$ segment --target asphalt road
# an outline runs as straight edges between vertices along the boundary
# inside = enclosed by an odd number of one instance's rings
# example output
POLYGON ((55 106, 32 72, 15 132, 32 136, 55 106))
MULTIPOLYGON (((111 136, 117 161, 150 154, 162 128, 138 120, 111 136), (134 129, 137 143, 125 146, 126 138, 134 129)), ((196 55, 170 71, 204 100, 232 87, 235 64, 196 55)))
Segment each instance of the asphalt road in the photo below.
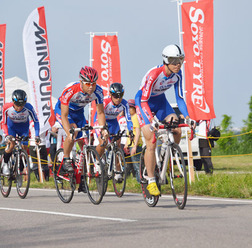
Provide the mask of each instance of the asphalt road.
POLYGON ((252 247, 251 229, 252 225, 252 200, 248 200, 194 197, 189 197, 185 210, 178 210, 170 196, 162 196, 155 208, 148 208, 140 194, 127 194, 121 198, 117 198, 114 194, 106 194, 101 204, 97 206, 93 205, 83 193, 75 193, 72 201, 68 204, 62 203, 58 197, 55 190, 46 190, 30 189, 27 198, 23 200, 19 198, 14 187, 9 197, 4 199, 0 194, 0 248, 15 247, 106 247, 110 248, 139 247, 206 247, 223 248, 252 247))

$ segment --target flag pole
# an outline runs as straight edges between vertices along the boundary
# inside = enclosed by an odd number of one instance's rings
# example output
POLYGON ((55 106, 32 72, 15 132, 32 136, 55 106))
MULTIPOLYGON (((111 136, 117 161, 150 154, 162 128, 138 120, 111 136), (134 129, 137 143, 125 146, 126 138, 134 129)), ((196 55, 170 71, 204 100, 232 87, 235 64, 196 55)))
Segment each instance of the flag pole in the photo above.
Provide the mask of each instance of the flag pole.
MULTIPOLYGON (((93 42, 91 41, 93 41, 93 37, 96 35, 105 35, 107 36, 109 34, 116 34, 114 35, 118 36, 118 32, 87 32, 84 34, 88 34, 90 37, 90 48, 89 55, 90 53, 89 64, 91 68, 94 60, 92 57, 92 51, 93 45, 92 47, 93 42)), ((88 114, 89 126, 91 123, 91 117, 92 105, 93 104, 89 103, 89 109, 88 114)), ((91 139, 90 135, 90 131, 89 133, 89 146, 90 144, 91 139)))
MULTIPOLYGON (((189 128, 186 128, 186 135, 187 153, 188 166, 189 182, 191 185, 191 182, 195 180, 194 174, 193 159, 192 153, 191 142, 188 136, 189 136, 189 128)), ((177 7, 178 21, 179 39, 179 45, 181 49, 182 47, 182 37, 184 33, 182 29, 181 31, 181 18, 180 13, 181 5, 183 4, 183 0, 177 0, 177 7)), ((183 93, 183 97, 186 102, 186 98, 185 81, 184 68, 184 64, 183 64, 181 69, 183 77, 182 76, 183 93)), ((186 63, 186 59, 185 57, 185 62, 183 63, 186 63)))

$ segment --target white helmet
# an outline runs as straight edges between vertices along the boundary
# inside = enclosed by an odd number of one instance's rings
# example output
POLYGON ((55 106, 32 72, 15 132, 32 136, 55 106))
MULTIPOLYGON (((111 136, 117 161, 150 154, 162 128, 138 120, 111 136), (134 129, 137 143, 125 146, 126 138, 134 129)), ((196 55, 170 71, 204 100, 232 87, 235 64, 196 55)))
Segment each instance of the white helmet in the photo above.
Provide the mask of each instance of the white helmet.
POLYGON ((169 45, 167 46, 163 49, 162 55, 163 59, 163 60, 165 64, 171 64, 171 60, 170 62, 169 59, 170 57, 173 61, 174 59, 175 58, 180 59, 182 64, 184 60, 184 54, 182 54, 180 47, 177 45, 169 45))

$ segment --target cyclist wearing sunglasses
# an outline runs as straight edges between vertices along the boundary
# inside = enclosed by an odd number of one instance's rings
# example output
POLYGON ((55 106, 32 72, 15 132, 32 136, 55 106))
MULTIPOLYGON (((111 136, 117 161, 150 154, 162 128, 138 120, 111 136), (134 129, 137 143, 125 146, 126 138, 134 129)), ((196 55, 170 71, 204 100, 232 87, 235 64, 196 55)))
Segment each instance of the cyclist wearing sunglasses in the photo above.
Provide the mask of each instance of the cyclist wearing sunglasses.
MULTIPOLYGON (((29 136, 29 116, 33 120, 34 124, 35 132, 35 140, 36 144, 40 143, 39 133, 40 131, 39 122, 35 111, 33 107, 30 103, 27 103, 27 96, 26 92, 20 89, 16 89, 12 94, 12 102, 4 104, 3 108, 3 112, 2 129, 6 137, 5 139, 7 144, 6 148, 4 152, 3 167, 2 173, 6 175, 10 175, 10 170, 8 166, 8 162, 14 148, 15 142, 10 139, 17 136, 15 135, 21 136, 25 136, 25 137, 29 136)), ((28 141, 22 141, 22 147, 27 151, 28 141)))
MULTIPOLYGON (((155 150, 156 144, 152 144, 153 136, 153 130, 157 129, 157 124, 155 121, 152 113, 154 113, 160 122, 164 120, 169 121, 173 116, 173 120, 177 119, 176 114, 167 100, 164 92, 173 86, 174 86, 176 99, 179 109, 185 118, 189 121, 189 117, 186 104, 183 98, 181 67, 184 61, 184 54, 182 54, 180 47, 176 45, 169 45, 164 48, 162 55, 163 59, 163 65, 155 67, 149 70, 143 78, 141 86, 135 98, 136 107, 139 123, 146 142, 146 151, 144 159, 149 179, 147 188, 151 195, 160 195, 160 192, 157 186, 154 175, 154 171, 156 163, 155 158, 155 150)), ((179 144, 181 136, 181 129, 176 129, 174 134, 175 142, 179 144)))
MULTIPOLYGON (((127 123, 127 127, 131 136, 133 136, 133 124, 131 120, 131 116, 129 112, 129 107, 128 102, 124 99, 123 98, 124 92, 124 88, 122 84, 120 83, 114 83, 110 85, 109 94, 110 97, 105 99, 104 102, 104 108, 105 116, 108 127, 109 133, 110 135, 117 134, 120 130, 120 126, 118 122, 117 118, 121 112, 124 112, 126 119, 127 123)), ((97 124, 96 113, 94 117, 95 123, 95 125, 99 125, 97 124)), ((121 175, 116 173, 116 180, 118 180, 121 175)), ((119 148, 122 140, 118 140, 117 144, 119 148)), ((96 134, 99 138, 99 132, 96 132, 96 134)), ((104 149, 102 150, 105 150, 105 146, 104 149)))
MULTIPOLYGON (((96 84, 98 78, 98 74, 96 70, 91 67, 86 66, 83 68, 81 68, 79 75, 80 81, 74 82, 67 85, 64 89, 56 104, 55 109, 55 113, 57 121, 61 124, 64 129, 66 133, 66 138, 63 144, 64 154, 64 158, 63 169, 69 172, 73 172, 72 162, 70 159, 70 153, 72 150, 74 143, 74 141, 69 131, 71 127, 78 128, 85 126, 86 120, 84 114, 84 107, 94 100, 96 103, 97 113, 99 125, 104 126, 106 125, 104 110, 103 105, 103 101, 104 97, 102 88, 96 84)), ((74 138, 79 139, 78 143, 81 148, 83 145, 82 134, 81 132, 75 134, 74 138)), ((99 139, 100 143, 96 149, 100 155, 100 145, 104 142, 99 139)), ((106 130, 102 130, 103 135, 106 139, 107 134, 106 130)))

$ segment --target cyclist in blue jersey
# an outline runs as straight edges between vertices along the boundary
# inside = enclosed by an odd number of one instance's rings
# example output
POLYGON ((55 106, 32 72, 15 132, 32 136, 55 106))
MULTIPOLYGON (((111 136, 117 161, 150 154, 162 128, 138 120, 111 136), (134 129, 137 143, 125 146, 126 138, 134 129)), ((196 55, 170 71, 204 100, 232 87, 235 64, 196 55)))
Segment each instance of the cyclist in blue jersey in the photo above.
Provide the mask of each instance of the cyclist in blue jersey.
MULTIPOLYGON (((27 96, 26 92, 20 89, 16 89, 12 94, 12 102, 4 104, 3 109, 3 114, 2 127, 3 131, 6 136, 6 143, 7 145, 4 154, 3 174, 9 175, 10 171, 8 166, 8 162, 13 150, 16 142, 11 140, 11 139, 17 135, 22 136, 29 136, 29 116, 33 120, 34 124, 35 132, 35 140, 36 144, 40 143, 39 133, 40 131, 39 122, 35 111, 33 107, 30 103, 27 103, 27 96)), ((24 141, 21 146, 27 151, 28 141, 24 141)))
MULTIPOLYGON (((159 121, 163 121, 164 120, 169 121, 173 116, 173 120, 177 119, 176 114, 167 100, 164 92, 173 86, 175 90, 175 94, 178 106, 181 112, 187 121, 189 121, 189 116, 186 104, 183 98, 182 81, 182 76, 181 67, 184 61, 184 54, 182 54, 180 47, 176 45, 170 45, 165 47, 162 54, 163 60, 163 65, 155 67, 149 70, 143 78, 140 89, 136 95, 135 100, 136 107, 139 123, 146 142, 146 150, 144 159, 149 179, 147 189, 151 195, 161 195, 155 180, 154 173, 156 163, 155 158, 155 151, 156 143, 152 144, 153 138, 153 130, 157 129, 157 124, 153 115, 153 112, 159 121)), ((174 138, 176 143, 180 143, 181 134, 181 130, 177 128, 174 132, 174 138)))

